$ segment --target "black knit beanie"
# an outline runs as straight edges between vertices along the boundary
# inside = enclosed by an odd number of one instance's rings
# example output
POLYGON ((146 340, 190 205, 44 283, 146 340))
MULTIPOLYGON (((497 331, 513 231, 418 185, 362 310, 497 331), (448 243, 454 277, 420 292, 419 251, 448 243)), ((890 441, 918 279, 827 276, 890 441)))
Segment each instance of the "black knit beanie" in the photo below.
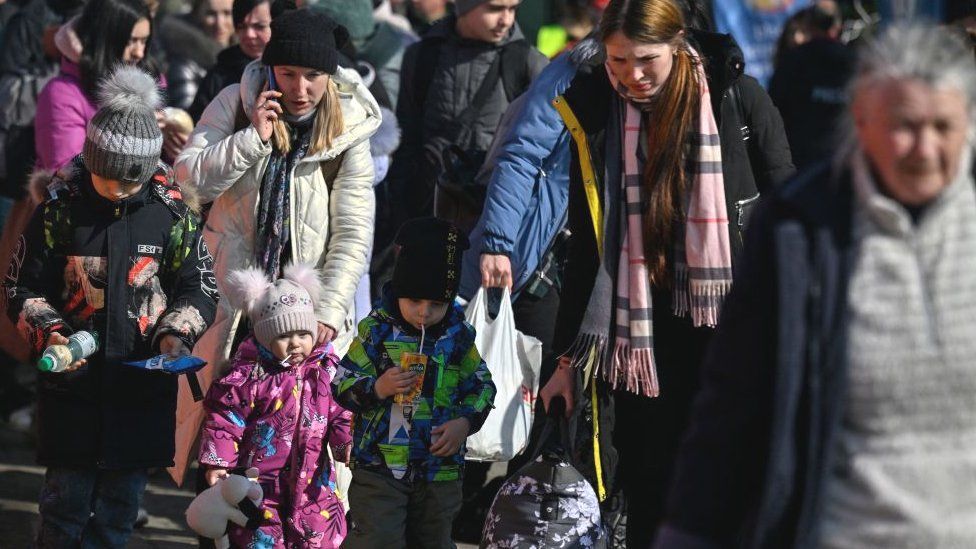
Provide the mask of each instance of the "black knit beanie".
POLYGON ((392 281, 392 289, 395 297, 400 298, 427 299, 437 301, 452 302, 457 295, 460 281, 462 253, 469 248, 469 239, 450 222, 432 217, 409 220, 401 226, 394 242, 399 248, 392 281))
POLYGON ((349 39, 348 31, 325 14, 305 8, 286 12, 273 20, 271 26, 272 36, 264 51, 262 58, 263 64, 268 66, 281 65, 291 65, 320 70, 333 75, 337 69, 340 49, 344 47, 349 39))

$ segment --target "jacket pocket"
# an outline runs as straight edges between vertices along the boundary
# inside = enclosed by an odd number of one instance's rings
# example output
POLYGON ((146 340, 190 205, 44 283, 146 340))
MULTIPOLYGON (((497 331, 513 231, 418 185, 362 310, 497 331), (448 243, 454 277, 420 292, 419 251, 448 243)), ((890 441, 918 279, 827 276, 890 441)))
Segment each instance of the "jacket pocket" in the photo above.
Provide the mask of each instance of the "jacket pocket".
POLYGON ((741 200, 735 202, 736 224, 737 233, 740 243, 744 243, 745 236, 751 216, 760 197, 760 193, 756 193, 755 195, 749 198, 741 200))

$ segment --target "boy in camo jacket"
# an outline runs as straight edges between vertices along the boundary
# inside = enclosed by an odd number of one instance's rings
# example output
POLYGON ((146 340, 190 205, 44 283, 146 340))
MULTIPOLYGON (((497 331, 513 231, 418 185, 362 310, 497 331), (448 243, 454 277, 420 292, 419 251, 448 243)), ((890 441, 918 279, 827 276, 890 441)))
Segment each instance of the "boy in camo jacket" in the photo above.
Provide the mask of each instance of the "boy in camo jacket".
POLYGON ((451 525, 462 504, 461 484, 466 438, 480 429, 492 407, 496 390, 487 367, 475 345, 475 329, 465 321, 464 311, 456 302, 462 253, 468 246, 467 238, 447 221, 427 217, 406 222, 397 235, 398 256, 393 278, 377 307, 360 323, 358 335, 341 363, 332 388, 337 401, 356 415, 353 432, 353 480, 350 489, 350 529, 344 547, 358 548, 393 547, 451 547, 451 525), (422 353, 428 360, 423 374, 400 370, 402 353, 422 353), (396 394, 416 397, 399 403, 396 394))

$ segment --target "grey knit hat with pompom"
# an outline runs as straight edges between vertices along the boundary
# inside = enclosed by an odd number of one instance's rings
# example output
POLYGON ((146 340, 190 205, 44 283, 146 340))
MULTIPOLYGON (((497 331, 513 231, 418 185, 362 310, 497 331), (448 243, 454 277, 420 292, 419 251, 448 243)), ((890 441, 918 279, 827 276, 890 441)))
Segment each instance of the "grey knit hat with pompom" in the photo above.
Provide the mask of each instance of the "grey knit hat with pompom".
POLYGON ((160 159, 163 138, 154 113, 162 104, 159 90, 153 77, 136 67, 124 65, 117 68, 98 85, 99 109, 87 126, 83 155, 84 164, 90 172, 101 177, 130 184, 145 184, 156 171, 160 159))

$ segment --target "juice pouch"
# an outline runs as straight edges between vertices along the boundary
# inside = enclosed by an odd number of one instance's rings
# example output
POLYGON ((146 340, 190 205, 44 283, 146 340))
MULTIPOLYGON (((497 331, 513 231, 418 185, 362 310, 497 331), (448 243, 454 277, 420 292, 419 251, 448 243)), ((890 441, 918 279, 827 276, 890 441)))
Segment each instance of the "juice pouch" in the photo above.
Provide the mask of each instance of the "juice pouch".
POLYGON ((400 366, 402 371, 413 371, 417 373, 414 385, 409 392, 395 395, 394 400, 396 404, 408 404, 413 402, 419 398, 423 385, 428 357, 424 353, 404 352, 401 355, 400 366))

